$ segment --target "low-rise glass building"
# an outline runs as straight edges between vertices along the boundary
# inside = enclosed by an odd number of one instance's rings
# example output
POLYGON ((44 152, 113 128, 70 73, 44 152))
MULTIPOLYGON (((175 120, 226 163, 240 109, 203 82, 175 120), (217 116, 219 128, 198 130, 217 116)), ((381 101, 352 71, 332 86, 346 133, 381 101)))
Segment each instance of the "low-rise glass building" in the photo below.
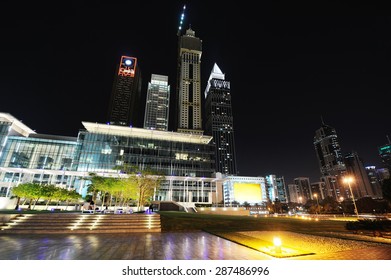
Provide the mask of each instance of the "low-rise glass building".
POLYGON ((0 196, 10 196, 10 191, 12 187, 21 183, 30 182, 53 184, 70 189, 75 189, 84 196, 88 185, 88 176, 92 172, 102 176, 119 176, 119 171, 123 165, 134 166, 141 170, 152 170, 166 176, 154 198, 161 201, 166 200, 187 203, 213 203, 216 199, 216 185, 225 180, 214 176, 214 147, 211 141, 212 136, 196 135, 95 123, 81 122, 85 128, 79 132, 77 137, 38 134, 9 114, 0 113, 0 196))

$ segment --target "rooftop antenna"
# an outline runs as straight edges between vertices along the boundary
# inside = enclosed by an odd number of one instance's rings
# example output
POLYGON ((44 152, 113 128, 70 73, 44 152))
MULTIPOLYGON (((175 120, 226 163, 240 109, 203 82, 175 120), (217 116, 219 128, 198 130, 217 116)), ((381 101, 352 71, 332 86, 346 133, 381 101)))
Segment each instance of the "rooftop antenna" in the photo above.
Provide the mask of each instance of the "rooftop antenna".
POLYGON ((184 5, 182 11, 180 18, 178 29, 177 34, 177 36, 181 36, 180 35, 182 28, 183 23, 185 16, 186 5, 184 5))
POLYGON ((320 115, 322 125, 325 125, 322 114, 321 117, 320 115))

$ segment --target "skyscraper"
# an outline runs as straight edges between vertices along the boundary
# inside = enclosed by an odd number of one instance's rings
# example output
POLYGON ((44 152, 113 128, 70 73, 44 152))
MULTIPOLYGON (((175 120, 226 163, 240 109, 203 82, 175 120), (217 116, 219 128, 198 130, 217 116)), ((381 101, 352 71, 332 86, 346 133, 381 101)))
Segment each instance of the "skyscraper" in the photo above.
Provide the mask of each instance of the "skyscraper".
POLYGON ((374 197, 378 198, 382 198, 383 197, 381 185, 381 181, 378 174, 375 166, 366 166, 365 169, 367 173, 370 183, 372 187, 372 192, 373 190, 374 197))
POLYGON ((182 37, 178 31, 179 40, 178 44, 178 75, 177 94, 178 106, 177 127, 177 131, 182 133, 203 134, 201 112, 201 64, 202 42, 199 38, 195 37, 195 33, 190 27, 182 37))
POLYGON ((125 126, 141 126, 138 116, 141 113, 138 111, 139 105, 138 103, 141 95, 141 77, 140 70, 137 63, 137 58, 134 57, 122 56, 115 75, 112 90, 108 115, 108 122, 111 124, 125 126))
POLYGON ((153 129, 167 131, 168 129, 169 113, 170 91, 170 87, 168 84, 168 76, 153 74, 151 76, 151 82, 148 83, 147 95, 145 109, 144 124, 144 128, 149 129, 153 129))
POLYGON ((391 170, 391 142, 388 136, 387 135, 388 143, 388 144, 378 147, 379 155, 384 165, 384 167, 389 168, 387 169, 391 170))
POLYGON ((315 131, 314 143, 316 154, 319 162, 320 170, 322 176, 326 176, 330 175, 337 176, 342 174, 346 170, 341 152, 341 150, 336 132, 334 128, 322 122, 322 127, 315 131))
POLYGON ((351 184, 351 188, 353 192, 356 199, 362 197, 369 196, 374 197, 374 195, 370 181, 367 173, 364 167, 362 160, 356 152, 348 153, 344 158, 348 174, 354 177, 354 181, 351 184))
POLYGON ((233 116, 231 103, 230 82, 225 80, 225 76, 215 62, 210 75, 205 92, 206 104, 206 130, 207 134, 213 136, 213 141, 215 145, 215 153, 216 171, 225 174, 235 175, 237 171, 235 151, 234 133, 233 124, 233 116))

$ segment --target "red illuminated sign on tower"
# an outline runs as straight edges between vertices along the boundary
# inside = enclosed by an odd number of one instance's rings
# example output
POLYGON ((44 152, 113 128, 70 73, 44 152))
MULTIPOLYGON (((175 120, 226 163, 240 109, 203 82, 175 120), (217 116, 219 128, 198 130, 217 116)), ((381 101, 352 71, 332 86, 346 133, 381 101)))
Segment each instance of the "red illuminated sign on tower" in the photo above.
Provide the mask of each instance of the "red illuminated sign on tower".
POLYGON ((122 56, 118 74, 120 76, 125 76, 134 77, 136 69, 137 60, 138 59, 134 57, 122 56))

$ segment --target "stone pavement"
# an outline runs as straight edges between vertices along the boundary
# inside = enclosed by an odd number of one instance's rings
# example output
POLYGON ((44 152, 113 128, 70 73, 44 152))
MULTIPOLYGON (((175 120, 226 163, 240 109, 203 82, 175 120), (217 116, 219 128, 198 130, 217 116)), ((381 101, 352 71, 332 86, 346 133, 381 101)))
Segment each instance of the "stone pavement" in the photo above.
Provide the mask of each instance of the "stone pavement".
MULTIPOLYGON (((37 235, 0 235, 0 260, 270 260, 275 258, 268 255, 202 231, 193 232, 170 232, 148 233, 108 234, 87 234, 67 235, 63 234, 37 235)), ((391 260, 391 245, 373 242, 366 247, 330 253, 288 258, 294 260, 391 260)))

